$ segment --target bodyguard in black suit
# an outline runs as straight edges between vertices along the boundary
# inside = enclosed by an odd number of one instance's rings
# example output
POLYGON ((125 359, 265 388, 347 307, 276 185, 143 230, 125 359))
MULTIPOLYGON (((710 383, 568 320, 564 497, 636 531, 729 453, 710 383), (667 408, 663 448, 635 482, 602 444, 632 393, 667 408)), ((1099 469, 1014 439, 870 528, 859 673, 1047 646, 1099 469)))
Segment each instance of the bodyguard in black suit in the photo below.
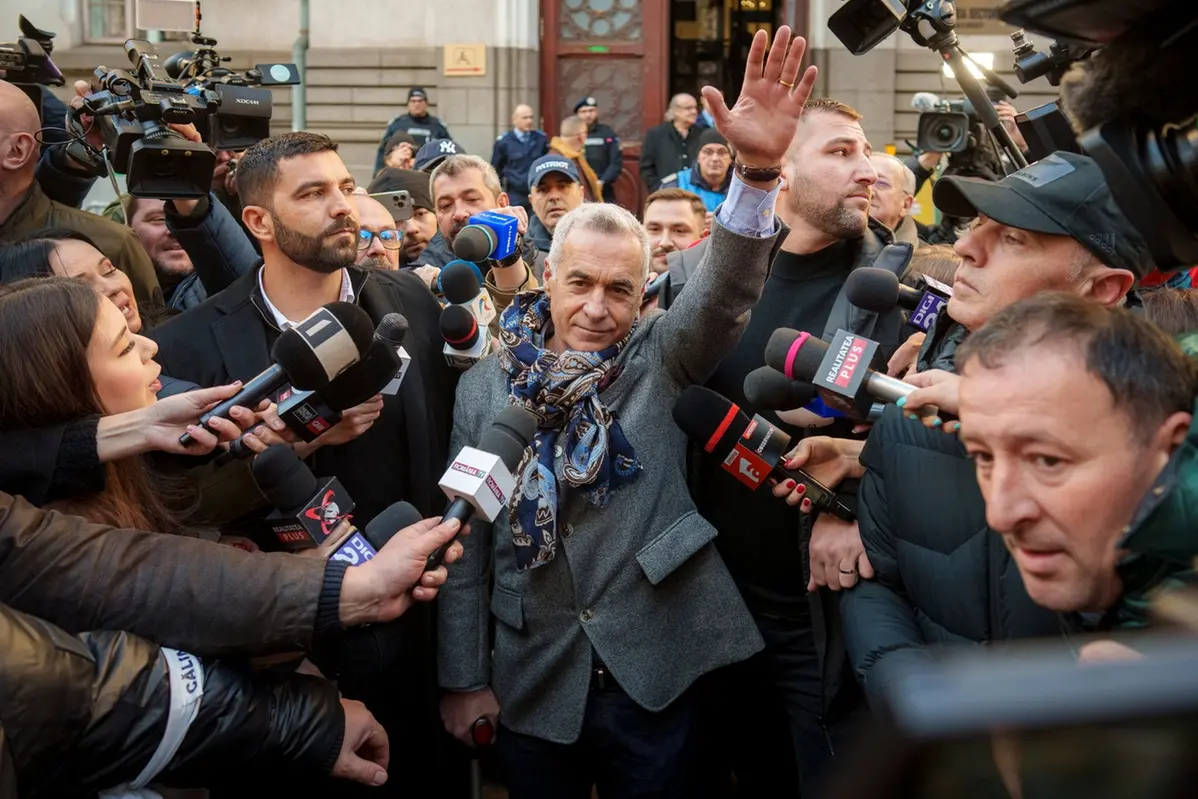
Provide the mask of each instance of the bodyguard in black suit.
MULTIPOLYGON (((436 483, 447 461, 456 375, 444 362, 438 334, 439 305, 420 279, 412 274, 354 267, 359 229, 353 205, 348 201, 355 182, 336 151, 336 143, 321 135, 299 131, 267 139, 245 152, 237 176, 246 225, 262 245, 263 264, 222 292, 153 330, 164 370, 207 387, 252 378, 270 365, 270 349, 284 327, 337 300, 357 303, 377 324, 388 312, 402 313, 411 323, 404 345, 413 360, 397 396, 384 396, 372 426, 353 439, 342 430, 335 445, 322 447, 307 459, 318 477, 337 476, 356 503, 353 522, 361 528, 389 504, 406 499, 428 516, 440 514, 445 505, 436 483)), ((404 651, 383 675, 340 675, 343 694, 364 700, 390 734, 391 780, 370 795, 388 796, 428 787, 445 796, 445 757, 432 670, 430 614, 413 613, 402 618, 404 651), (430 785, 417 787, 420 775, 429 775, 430 785)), ((351 796, 354 790, 330 785, 323 796, 351 796)), ((248 784, 239 787, 238 795, 255 796, 248 784)))

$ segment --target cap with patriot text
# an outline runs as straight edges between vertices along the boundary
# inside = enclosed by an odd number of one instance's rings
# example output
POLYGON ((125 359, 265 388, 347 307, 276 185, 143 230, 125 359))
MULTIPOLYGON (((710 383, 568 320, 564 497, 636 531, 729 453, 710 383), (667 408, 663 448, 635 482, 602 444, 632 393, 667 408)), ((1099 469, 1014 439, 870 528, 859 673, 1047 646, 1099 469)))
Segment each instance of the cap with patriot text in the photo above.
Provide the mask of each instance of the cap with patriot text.
POLYGON ((596 98, 592 96, 588 96, 581 99, 575 106, 573 110, 576 114, 581 108, 588 107, 599 107, 596 98))
POLYGON ((465 153, 460 146, 450 139, 431 139, 421 147, 414 158, 414 169, 422 171, 431 172, 443 161, 450 156, 465 153))
POLYGON ((933 199, 938 210, 951 216, 969 218, 982 214, 1006 226, 1046 234, 1072 237, 1110 268, 1129 270, 1139 279, 1154 267, 1145 242, 1120 210, 1097 163, 1091 157, 1059 150, 995 182, 974 178, 951 176, 941 178, 934 186, 933 199))
POLYGON ((428 96, 424 88, 414 87, 409 90, 407 99, 410 100, 418 98, 427 100, 428 96))
POLYGON ((570 159, 554 154, 550 154, 537 159, 530 168, 529 177, 529 189, 535 188, 547 173, 556 172, 564 175, 574 182, 580 183, 581 179, 577 167, 570 159))

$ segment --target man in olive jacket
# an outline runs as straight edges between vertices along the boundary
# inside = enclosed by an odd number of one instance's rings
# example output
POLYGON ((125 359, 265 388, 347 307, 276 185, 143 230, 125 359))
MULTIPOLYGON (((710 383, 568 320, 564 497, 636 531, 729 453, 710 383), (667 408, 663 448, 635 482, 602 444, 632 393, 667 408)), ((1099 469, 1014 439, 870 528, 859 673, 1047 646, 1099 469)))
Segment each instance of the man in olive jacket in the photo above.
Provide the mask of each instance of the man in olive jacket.
POLYGON ((26 95, 13 85, 0 80, 0 141, 6 149, 0 151, 0 242, 12 241, 42 228, 57 227, 75 230, 91 238, 116 267, 127 274, 130 278, 138 304, 144 314, 147 309, 164 307, 163 296, 150 258, 133 232, 102 217, 52 201, 42 191, 34 178, 40 150, 36 136, 40 126, 36 108, 26 95))
POLYGON ((761 637, 713 543, 717 531, 697 513, 686 488, 686 436, 667 417, 683 388, 703 383, 740 335, 761 290, 778 228, 773 212, 781 163, 815 79, 814 67, 798 80, 804 44, 800 38, 782 63, 791 31, 781 27, 763 70, 766 34, 755 37, 741 98, 730 112, 716 90, 709 90, 719 129, 736 147, 743 165, 715 219, 707 260, 673 310, 637 319, 649 264, 648 236, 630 213, 611 204, 585 204, 560 220, 545 271, 546 292, 519 295, 503 317, 503 351, 480 362, 459 382, 452 449, 476 443, 497 412, 513 402, 531 411, 541 422, 532 451, 519 471, 510 515, 501 513, 493 525, 477 523, 460 571, 445 588, 440 604, 438 668, 447 728, 464 740, 479 716, 502 720, 498 742, 512 799, 588 797, 597 779, 616 796, 641 791, 662 797, 687 796, 695 705, 688 688, 703 674, 748 657, 762 647, 761 637), (493 643, 489 630, 489 616, 496 617, 493 643), (594 446, 576 440, 580 430, 594 446))

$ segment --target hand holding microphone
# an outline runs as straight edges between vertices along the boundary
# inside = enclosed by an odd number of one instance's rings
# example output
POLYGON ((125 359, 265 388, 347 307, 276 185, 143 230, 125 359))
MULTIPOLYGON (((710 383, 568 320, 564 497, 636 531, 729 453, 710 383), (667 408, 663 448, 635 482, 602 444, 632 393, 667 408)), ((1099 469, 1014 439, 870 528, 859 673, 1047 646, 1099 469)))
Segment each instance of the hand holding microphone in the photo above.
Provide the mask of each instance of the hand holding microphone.
MULTIPOLYGON (((786 469, 800 471, 811 476, 814 480, 831 489, 835 489, 844 479, 860 479, 866 471, 858 459, 865 442, 821 436, 812 436, 801 440, 797 446, 783 456, 783 463, 786 469)), ((800 507, 802 513, 810 513, 812 509, 811 502, 805 502, 808 487, 799 481, 791 487, 785 482, 780 482, 772 488, 774 496, 785 499, 787 504, 800 507)))
POLYGON ((959 389, 961 380, 960 376, 943 370, 930 370, 908 376, 906 382, 917 388, 896 403, 904 412, 908 419, 921 420, 926 427, 942 429, 945 433, 956 434, 961 430, 961 423, 950 418, 959 414, 959 389), (943 417, 950 417, 947 421, 943 417))

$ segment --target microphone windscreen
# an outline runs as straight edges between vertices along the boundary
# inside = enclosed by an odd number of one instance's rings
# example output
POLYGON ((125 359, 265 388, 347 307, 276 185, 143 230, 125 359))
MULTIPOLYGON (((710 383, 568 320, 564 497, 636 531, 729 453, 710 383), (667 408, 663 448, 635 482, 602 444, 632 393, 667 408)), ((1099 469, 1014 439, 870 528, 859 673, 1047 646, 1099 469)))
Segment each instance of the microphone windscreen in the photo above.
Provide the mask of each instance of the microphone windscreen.
POLYGON ((790 379, 805 382, 812 382, 828 349, 827 343, 816 337, 789 328, 778 328, 771 336, 766 346, 765 357, 767 365, 781 372, 790 379))
POLYGON ((371 520, 366 526, 363 533, 367 541, 378 551, 400 530, 421 521, 423 517, 415 507, 407 502, 398 502, 389 506, 371 520))
POLYGON ((272 506, 284 512, 301 508, 311 500, 318 488, 317 478, 290 448, 284 445, 272 445, 253 459, 251 467, 255 482, 272 506))
POLYGON ((463 304, 469 302, 480 293, 480 284, 474 266, 462 260, 452 262, 444 267, 440 274, 440 286, 445 299, 451 304, 463 304))
POLYGON ((409 329, 409 323, 404 315, 392 312, 385 315, 375 330, 375 338, 389 343, 396 348, 402 345, 409 329))
MULTIPOLYGON (((309 340, 295 328, 289 328, 280 335, 271 349, 271 360, 284 369, 293 388, 299 390, 318 390, 329 383, 329 370, 321 359, 319 345, 314 349, 309 340)), ((374 337, 374 325, 367 313, 351 303, 333 302, 323 307, 350 337, 359 356, 368 348, 374 337)))
POLYGON ((526 409, 518 406, 508 406, 498 413, 490 426, 483 434, 478 446, 480 450, 497 455, 505 465, 509 472, 514 472, 519 465, 525 450, 532 442, 538 426, 537 417, 526 409))
POLYGON ((693 385, 683 390, 673 407, 672 412, 675 423, 688 437, 703 447, 705 451, 720 459, 726 457, 749 424, 749 420, 739 407, 723 396, 707 388, 693 385))
POLYGON ((940 104, 939 98, 935 93, 923 91, 925 92, 916 92, 913 96, 911 104, 913 109, 923 112, 927 112, 934 111, 940 104))
POLYGON ((340 412, 363 403, 380 392, 398 373, 402 362, 392 341, 374 340, 361 359, 319 391, 319 395, 332 410, 340 412))
POLYGON ((898 278, 888 270, 872 267, 864 267, 853 270, 846 279, 844 286, 845 296, 852 305, 865 310, 877 313, 887 313, 899 304, 900 286, 898 278))
POLYGON ((799 409, 803 408, 815 398, 816 394, 815 388, 811 384, 792 380, 773 368, 766 366, 752 371, 746 376, 743 387, 746 398, 752 405, 768 410, 779 411, 799 409))
POLYGON ((453 348, 460 350, 468 350, 478 341, 479 333, 477 321, 466 307, 459 305, 448 305, 443 309, 440 319, 440 328, 443 339, 453 348))
POLYGON ((457 235, 454 240, 453 249, 454 253, 458 258, 477 263, 488 259, 493 251, 496 243, 493 233, 483 225, 472 224, 464 227, 457 235))

